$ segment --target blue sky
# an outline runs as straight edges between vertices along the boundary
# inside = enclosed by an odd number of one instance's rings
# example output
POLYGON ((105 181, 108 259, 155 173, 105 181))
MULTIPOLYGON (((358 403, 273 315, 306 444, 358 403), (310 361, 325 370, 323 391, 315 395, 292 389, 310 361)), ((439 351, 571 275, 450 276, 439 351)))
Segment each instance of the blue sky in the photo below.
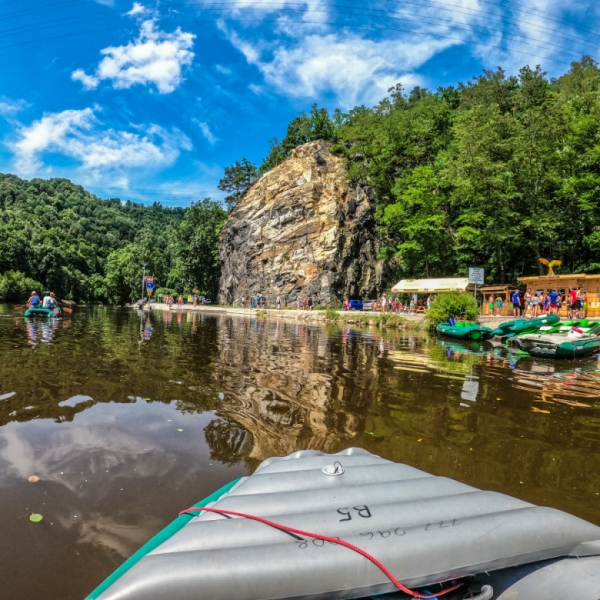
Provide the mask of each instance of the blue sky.
POLYGON ((217 186, 225 166, 244 156, 258 164, 269 151, 269 139, 284 137, 287 123, 302 110, 308 111, 314 102, 331 109, 376 104, 397 81, 409 89, 417 84, 431 89, 459 82, 500 65, 512 74, 525 64, 541 64, 553 77, 561 74, 584 53, 598 58, 600 3, 584 0, 531 0, 525 4, 511 0, 379 0, 231 1, 165 0, 161 2, 137 2, 117 0, 0 0, 0 170, 24 177, 66 177, 100 196, 184 206, 203 197, 222 198, 217 186))

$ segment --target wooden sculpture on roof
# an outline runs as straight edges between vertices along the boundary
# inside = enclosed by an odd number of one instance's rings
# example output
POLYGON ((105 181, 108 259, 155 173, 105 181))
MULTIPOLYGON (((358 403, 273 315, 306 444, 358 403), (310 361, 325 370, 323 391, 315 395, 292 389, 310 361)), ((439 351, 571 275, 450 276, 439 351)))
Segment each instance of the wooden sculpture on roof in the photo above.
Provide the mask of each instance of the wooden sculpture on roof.
POLYGON ((555 266, 556 267, 560 266, 563 262, 559 260, 555 260, 549 261, 545 258, 541 258, 540 257, 539 262, 549 267, 549 271, 547 275, 549 277, 551 277, 555 275, 555 274, 553 270, 555 266))

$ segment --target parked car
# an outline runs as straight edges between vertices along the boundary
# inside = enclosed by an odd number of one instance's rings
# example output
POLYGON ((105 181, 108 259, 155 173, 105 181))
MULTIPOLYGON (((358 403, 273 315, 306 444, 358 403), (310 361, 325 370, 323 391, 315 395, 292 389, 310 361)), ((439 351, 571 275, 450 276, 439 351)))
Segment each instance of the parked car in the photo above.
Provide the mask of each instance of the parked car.
POLYGON ((363 310, 373 310, 374 306, 377 302, 377 300, 368 300, 363 303, 363 310))
POLYGON ((363 305, 362 300, 358 299, 354 300, 350 300, 349 303, 349 310, 358 310, 362 311, 363 309, 363 305))
POLYGON ((211 304, 211 300, 209 298, 203 297, 202 300, 202 304, 211 304))

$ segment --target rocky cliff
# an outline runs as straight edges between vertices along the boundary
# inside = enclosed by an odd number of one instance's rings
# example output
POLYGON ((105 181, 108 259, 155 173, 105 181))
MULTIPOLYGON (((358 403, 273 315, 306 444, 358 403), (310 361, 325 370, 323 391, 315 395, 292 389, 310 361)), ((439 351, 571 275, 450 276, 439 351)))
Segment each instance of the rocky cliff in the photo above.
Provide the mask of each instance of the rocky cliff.
POLYGON ((271 306, 279 294, 289 306, 299 297, 312 296, 314 304, 339 305, 345 297, 374 297, 381 286, 381 267, 376 258, 378 250, 373 210, 367 194, 360 188, 348 189, 342 159, 331 154, 325 141, 315 141, 296 148, 288 159, 264 175, 251 187, 231 214, 224 227, 219 248, 222 272, 220 283, 219 302, 223 304, 240 304, 241 298, 261 294, 271 306))

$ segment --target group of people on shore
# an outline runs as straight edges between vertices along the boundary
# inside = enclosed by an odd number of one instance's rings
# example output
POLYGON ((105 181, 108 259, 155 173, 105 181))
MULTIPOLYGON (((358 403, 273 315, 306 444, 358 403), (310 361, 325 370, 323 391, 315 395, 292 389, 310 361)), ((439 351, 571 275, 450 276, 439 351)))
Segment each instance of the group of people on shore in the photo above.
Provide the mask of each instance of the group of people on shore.
MULTIPOLYGON (((513 292, 511 297, 514 317, 524 316, 528 313, 533 318, 547 314, 553 314, 560 315, 563 308, 566 304, 568 319, 585 319, 587 308, 587 292, 580 287, 577 289, 573 287, 566 293, 553 289, 549 291, 537 291, 533 293, 529 288, 522 297, 518 289, 513 292)), ((492 293, 488 299, 489 314, 495 316, 501 316, 503 301, 499 294, 496 298, 492 293)))
MULTIPOLYGON (((419 298, 417 293, 410 295, 410 299, 407 303, 403 303, 398 296, 387 296, 384 293, 381 298, 373 303, 372 310, 377 312, 408 313, 424 312, 430 308, 433 299, 430 294, 425 298, 419 298)), ((346 298, 343 303, 343 310, 351 310, 350 298, 346 298)))
MULTIPOLYGON (((198 298, 196 294, 188 294, 187 301, 181 293, 176 300, 178 306, 182 306, 185 304, 190 304, 197 307, 198 302, 198 298)), ((170 308, 175 304, 175 299, 173 295, 169 294, 163 299, 166 305, 170 308)))
MULTIPOLYGON (((250 308, 255 309, 262 309, 266 308, 267 304, 265 296, 257 295, 256 296, 252 296, 248 299, 246 296, 242 296, 241 301, 242 308, 246 308, 249 301, 250 308)), ((281 300, 280 296, 277 296, 277 300, 278 308, 281 308, 281 300)))
MULTIPOLYGON (((252 296, 248 299, 246 296, 242 296, 241 303, 242 308, 263 309, 267 308, 267 301, 265 297, 260 295, 252 296)), ((303 310, 312 310, 314 306, 313 298, 310 296, 303 297, 298 296, 295 302, 295 308, 303 310)), ((286 303, 280 294, 275 299, 275 307, 280 310, 284 307, 286 303)))

